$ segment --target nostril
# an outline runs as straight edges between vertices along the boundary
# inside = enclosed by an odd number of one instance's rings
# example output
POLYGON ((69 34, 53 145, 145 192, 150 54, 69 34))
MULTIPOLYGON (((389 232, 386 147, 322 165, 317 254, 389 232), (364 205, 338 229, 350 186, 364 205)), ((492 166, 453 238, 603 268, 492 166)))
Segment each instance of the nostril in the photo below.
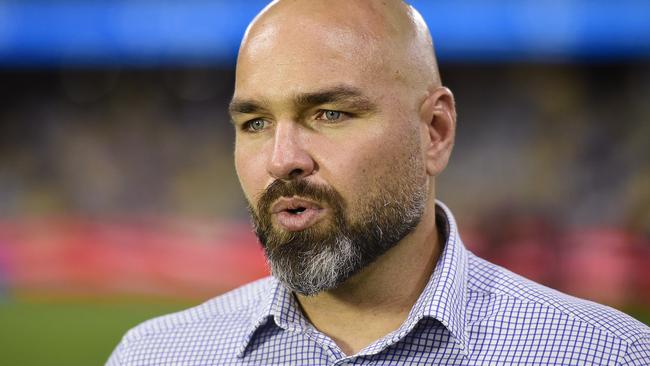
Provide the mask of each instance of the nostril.
POLYGON ((295 168, 297 169, 293 169, 289 174, 289 177, 293 179, 294 178, 300 177, 304 174, 304 170, 299 168, 295 168))

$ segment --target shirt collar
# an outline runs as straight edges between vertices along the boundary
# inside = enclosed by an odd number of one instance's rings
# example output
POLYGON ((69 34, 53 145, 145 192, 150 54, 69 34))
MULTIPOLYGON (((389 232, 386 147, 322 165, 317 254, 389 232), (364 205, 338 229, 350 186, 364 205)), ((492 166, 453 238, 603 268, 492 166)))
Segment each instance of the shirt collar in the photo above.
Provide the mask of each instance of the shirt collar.
MULTIPOLYGON (((436 199, 436 217, 438 229, 442 231, 446 240, 442 253, 431 277, 425 288, 413 307, 401 329, 409 331, 422 319, 426 317, 438 320, 451 334, 465 353, 467 352, 468 338, 465 327, 468 255, 459 235, 456 222, 450 210, 441 202, 436 199)), ((276 279, 271 277, 262 293, 261 300, 253 310, 249 326, 241 340, 237 357, 243 357, 248 346, 258 329, 271 320, 278 326, 288 331, 299 332, 310 327, 308 322, 302 314, 298 303, 293 294, 276 279)))
POLYGON ((468 271, 468 253, 461 240, 456 222, 449 208, 440 201, 436 201, 436 217, 438 229, 443 231, 446 242, 430 279, 425 288, 413 307, 405 323, 409 329, 422 319, 426 317, 438 320, 449 331, 463 351, 467 354, 468 338, 466 330, 466 314, 468 271))
POLYGON ((278 326, 288 331, 297 332, 309 325, 307 321, 303 316, 298 303, 292 292, 285 287, 275 277, 270 277, 265 287, 262 291, 259 304, 253 307, 249 325, 240 342, 237 354, 240 358, 244 356, 247 348, 259 328, 272 321, 278 326))

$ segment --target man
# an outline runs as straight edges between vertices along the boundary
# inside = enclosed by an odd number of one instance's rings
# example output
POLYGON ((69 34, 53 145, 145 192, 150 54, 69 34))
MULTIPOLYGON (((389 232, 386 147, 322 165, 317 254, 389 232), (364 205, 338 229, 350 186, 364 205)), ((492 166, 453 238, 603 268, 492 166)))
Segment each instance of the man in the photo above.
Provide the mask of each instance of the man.
POLYGON ((147 322, 129 331, 111 357, 108 365, 423 365, 546 364, 645 365, 650 364, 650 331, 646 326, 613 309, 571 297, 536 284, 478 258, 463 248, 452 213, 435 198, 435 177, 445 168, 453 146, 456 116, 452 93, 441 85, 429 30, 417 11, 398 0, 281 0, 271 4, 250 24, 239 52, 234 96, 229 109, 236 129, 235 164, 260 239, 274 275, 243 287, 194 308, 147 322))

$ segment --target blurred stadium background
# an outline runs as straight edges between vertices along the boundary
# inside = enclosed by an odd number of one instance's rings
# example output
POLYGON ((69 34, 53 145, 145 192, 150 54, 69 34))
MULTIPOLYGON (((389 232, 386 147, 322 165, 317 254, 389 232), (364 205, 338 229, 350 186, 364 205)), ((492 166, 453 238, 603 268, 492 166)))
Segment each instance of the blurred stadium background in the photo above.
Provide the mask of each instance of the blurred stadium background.
MULTIPOLYGON (((225 108, 232 91, 236 50, 247 23, 265 5, 266 1, 16 1, 0 1, 0 365, 101 365, 126 329, 147 318, 196 304, 266 273, 263 256, 249 228, 246 210, 232 164, 233 135, 225 108)), ((439 197, 455 211, 467 246, 478 254, 523 275, 575 295, 612 305, 650 324, 650 1, 423 1, 411 1, 425 15, 436 41, 443 81, 455 92, 459 114, 457 145, 449 167, 439 179, 439 197)))

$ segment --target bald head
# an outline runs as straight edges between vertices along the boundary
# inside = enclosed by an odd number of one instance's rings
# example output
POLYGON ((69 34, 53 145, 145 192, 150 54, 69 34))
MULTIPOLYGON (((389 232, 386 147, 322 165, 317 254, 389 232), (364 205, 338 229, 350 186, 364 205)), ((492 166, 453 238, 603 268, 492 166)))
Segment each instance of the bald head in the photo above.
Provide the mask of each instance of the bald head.
POLYGON ((413 8, 398 0, 279 0, 271 4, 252 22, 243 40, 237 64, 235 92, 229 108, 236 132, 235 164, 246 198, 265 219, 257 219, 260 237, 277 239, 271 247, 284 248, 269 255, 273 273, 292 289, 303 294, 312 294, 338 286, 412 233, 418 231, 428 238, 435 238, 435 178, 446 166, 453 143, 455 120, 453 94, 440 85, 430 34, 422 18, 413 8), (289 217, 262 204, 273 187, 289 187, 281 192, 283 197, 304 197, 320 203, 305 214, 289 217), (315 194, 320 189, 338 193, 329 200, 315 194), (307 188, 300 190, 292 184, 302 184, 307 188))
POLYGON ((422 91, 439 86, 440 82, 431 36, 424 20, 416 10, 400 0, 330 0, 324 1, 302 0, 279 0, 271 3, 260 13, 250 25, 242 42, 238 62, 238 69, 270 60, 269 54, 276 56, 271 58, 282 63, 308 61, 299 59, 308 53, 321 59, 336 58, 361 66, 375 77, 381 76, 391 82, 400 81, 407 87, 422 91))

